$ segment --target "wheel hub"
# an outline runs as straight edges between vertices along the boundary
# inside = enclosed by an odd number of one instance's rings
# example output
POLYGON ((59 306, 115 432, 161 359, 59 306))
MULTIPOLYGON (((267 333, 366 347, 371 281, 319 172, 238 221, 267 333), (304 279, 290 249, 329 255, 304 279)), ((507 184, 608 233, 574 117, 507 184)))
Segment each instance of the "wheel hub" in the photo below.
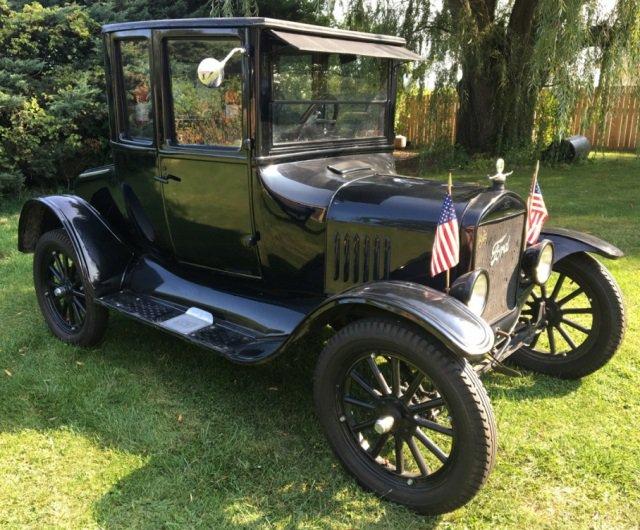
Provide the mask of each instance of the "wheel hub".
POLYGON ((393 429, 395 422, 395 418, 390 415, 386 415, 378 418, 375 423, 374 426, 375 431, 379 434, 384 434, 389 432, 393 429))
POLYGON ((556 325, 561 322, 562 316, 562 312, 560 308, 554 300, 547 299, 545 302, 545 317, 548 323, 552 325, 556 325))
POLYGON ((412 420, 412 414, 402 400, 396 397, 388 396, 382 402, 377 411, 377 419, 374 425, 374 429, 378 434, 393 433, 403 433, 409 429, 414 427, 412 420))
POLYGON ((67 295, 71 292, 72 288, 69 284, 65 284, 57 287, 53 290, 53 293, 57 298, 61 298, 67 295))
POLYGON ((531 315, 538 315, 542 304, 544 303, 544 318, 547 326, 554 326, 561 322, 562 316, 562 311, 560 307, 556 302, 556 301, 550 298, 542 298, 534 301, 531 305, 531 315))

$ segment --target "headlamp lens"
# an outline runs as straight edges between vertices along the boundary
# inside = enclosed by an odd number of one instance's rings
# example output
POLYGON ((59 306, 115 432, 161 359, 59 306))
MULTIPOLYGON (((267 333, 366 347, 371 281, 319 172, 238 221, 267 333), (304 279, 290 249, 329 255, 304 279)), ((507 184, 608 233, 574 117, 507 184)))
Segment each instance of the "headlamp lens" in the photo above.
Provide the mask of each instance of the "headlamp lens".
POLYGON ((470 293, 469 298, 466 304, 473 313, 480 316, 484 310, 487 301, 489 284, 487 275, 484 271, 477 276, 470 293))
POLYGON ((550 244, 545 245, 540 254, 539 260, 534 272, 536 283, 540 284, 544 284, 549 278, 551 276, 553 263, 553 246, 550 244))
POLYGON ((527 248, 524 253, 522 263, 523 281, 528 284, 532 282, 539 285, 546 283, 552 272, 554 260, 554 250, 553 243, 548 240, 544 240, 527 248))
POLYGON ((462 302, 476 315, 481 316, 485 308, 487 301, 489 289, 489 280, 487 272, 483 269, 478 269, 467 273, 457 278, 451 287, 449 294, 462 302))

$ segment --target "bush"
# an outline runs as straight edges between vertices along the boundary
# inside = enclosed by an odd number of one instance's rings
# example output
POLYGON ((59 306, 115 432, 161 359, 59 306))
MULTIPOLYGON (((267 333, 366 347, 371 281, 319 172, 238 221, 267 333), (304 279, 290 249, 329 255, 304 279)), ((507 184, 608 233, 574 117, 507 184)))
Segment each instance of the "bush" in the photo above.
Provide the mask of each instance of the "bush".
POLYGON ((107 121, 98 25, 81 6, 44 7, 37 3, 26 4, 20 12, 11 10, 6 0, 0 0, 0 13, 3 23, 0 27, 0 49, 4 50, 0 62, 0 194, 15 193, 26 183, 40 185, 52 185, 68 183, 81 167, 104 159, 107 135, 107 121))
MULTIPOLYGON (((83 169, 104 163, 108 156, 108 124, 100 33, 100 24, 118 21, 208 16, 212 4, 203 0, 132 0, 128 2, 113 0, 67 4, 67 0, 47 0, 45 8, 39 3, 26 3, 22 0, 0 1, 0 195, 15 194, 24 184, 41 188, 63 188, 83 169)), ((313 0, 259 0, 260 15, 312 22, 317 18, 317 3, 313 0)))

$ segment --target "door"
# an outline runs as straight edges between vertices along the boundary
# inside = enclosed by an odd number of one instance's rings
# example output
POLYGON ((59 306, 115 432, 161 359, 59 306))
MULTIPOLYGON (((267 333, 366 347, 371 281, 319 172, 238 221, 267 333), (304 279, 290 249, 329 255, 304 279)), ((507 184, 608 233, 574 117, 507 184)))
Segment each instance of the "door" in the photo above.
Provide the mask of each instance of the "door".
POLYGON ((202 30, 198 34, 175 31, 164 31, 157 37, 164 51, 164 92, 165 140, 159 152, 159 174, 164 180, 164 197, 166 214, 176 256, 180 261, 236 274, 258 276, 260 272, 251 213, 249 152, 244 145, 247 127, 247 117, 245 101, 247 82, 245 72, 248 65, 242 54, 236 54, 226 63, 223 83, 217 88, 207 87, 198 81, 197 71, 200 61, 206 58, 223 59, 232 49, 243 45, 237 34, 230 31, 212 34, 202 30))
POLYGON ((118 189, 114 195, 124 216, 128 219, 132 231, 145 243, 167 251, 172 250, 164 212, 161 184, 155 179, 157 165, 156 92, 153 80, 151 34, 149 30, 118 32, 111 37, 110 62, 113 66, 113 87, 116 130, 112 140, 112 146, 118 189))

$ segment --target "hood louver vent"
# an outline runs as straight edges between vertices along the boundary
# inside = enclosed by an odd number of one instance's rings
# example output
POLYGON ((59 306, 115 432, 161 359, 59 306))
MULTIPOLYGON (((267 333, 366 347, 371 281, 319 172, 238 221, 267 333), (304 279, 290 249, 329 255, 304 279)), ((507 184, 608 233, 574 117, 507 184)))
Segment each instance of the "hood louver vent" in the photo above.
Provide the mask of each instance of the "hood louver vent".
POLYGON ((333 273, 332 277, 334 282, 341 283, 346 287, 351 285, 389 278, 391 258, 391 243, 389 238, 384 237, 345 233, 336 233, 334 237, 332 263, 333 273))

